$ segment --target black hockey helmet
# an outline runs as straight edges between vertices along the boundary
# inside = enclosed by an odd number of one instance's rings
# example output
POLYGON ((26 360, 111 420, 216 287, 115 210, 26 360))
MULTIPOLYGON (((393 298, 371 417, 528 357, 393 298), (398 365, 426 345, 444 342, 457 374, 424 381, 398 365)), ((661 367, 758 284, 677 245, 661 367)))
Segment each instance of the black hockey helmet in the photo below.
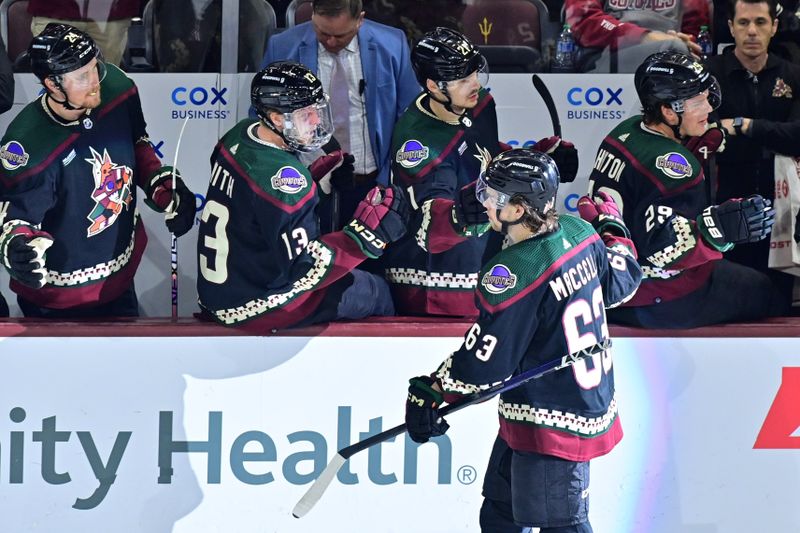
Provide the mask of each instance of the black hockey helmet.
POLYGON ((476 194, 480 202, 484 203, 490 196, 494 196, 496 208, 500 209, 515 197, 521 197, 537 212, 544 213, 546 206, 556 195, 559 183, 559 172, 556 164, 552 158, 546 154, 527 148, 518 148, 503 152, 494 158, 480 177, 476 189, 476 194))
POLYGON ((333 131, 331 111, 320 80, 306 67, 298 63, 287 61, 273 62, 255 75, 251 84, 251 101, 259 117, 267 127, 280 136, 293 149, 300 151, 313 151, 329 141, 333 131), (311 124, 306 122, 301 113, 294 113, 312 107, 316 110, 317 123, 311 124), (277 128, 268 115, 272 111, 280 113, 284 116, 283 128, 277 128))
POLYGON ((648 110, 656 108, 662 104, 669 105, 675 112, 681 114, 684 110, 684 101, 708 90, 708 101, 712 108, 716 109, 721 103, 721 93, 719 85, 716 79, 699 61, 688 55, 679 52, 669 51, 655 53, 647 57, 641 65, 636 70, 634 80, 636 90, 644 109, 648 110))
POLYGON ((416 43, 411 53, 411 62, 418 81, 425 89, 426 79, 430 79, 438 83, 444 83, 465 78, 476 71, 484 71, 488 73, 487 63, 484 57, 466 36, 452 29, 443 27, 438 27, 424 35, 420 41, 416 43))
MULTIPOLYGON (((100 50, 94 41, 88 34, 69 25, 60 23, 49 23, 40 34, 34 36, 27 51, 32 71, 41 81, 49 77, 56 79, 60 76, 79 69, 88 64, 93 58, 101 58, 100 50)), ((99 59, 99 63, 104 66, 103 62, 99 59)))
POLYGON ((255 75, 251 84, 251 102, 260 117, 266 121, 267 111, 277 111, 281 113, 289 113, 324 100, 325 96, 322 84, 318 78, 306 67, 298 63, 287 61, 273 62, 255 75))

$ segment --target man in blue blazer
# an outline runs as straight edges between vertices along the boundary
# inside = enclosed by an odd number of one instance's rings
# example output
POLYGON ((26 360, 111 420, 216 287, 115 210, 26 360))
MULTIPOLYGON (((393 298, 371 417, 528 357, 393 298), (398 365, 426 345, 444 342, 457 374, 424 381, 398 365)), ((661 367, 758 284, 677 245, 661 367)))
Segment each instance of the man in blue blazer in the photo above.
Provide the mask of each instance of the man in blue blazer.
MULTIPOLYGON (((312 20, 270 37, 261 68, 275 61, 290 60, 304 64, 321 79, 327 94, 332 94, 330 85, 335 56, 345 56, 342 61, 348 65, 348 78, 350 110, 349 139, 334 134, 347 151, 353 154, 356 180, 360 183, 375 182, 387 184, 391 165, 390 150, 394 124, 404 110, 421 91, 410 64, 410 53, 405 34, 400 30, 365 19, 361 0, 312 0, 312 20)), ((342 206, 342 213, 346 215, 347 206, 342 206)))

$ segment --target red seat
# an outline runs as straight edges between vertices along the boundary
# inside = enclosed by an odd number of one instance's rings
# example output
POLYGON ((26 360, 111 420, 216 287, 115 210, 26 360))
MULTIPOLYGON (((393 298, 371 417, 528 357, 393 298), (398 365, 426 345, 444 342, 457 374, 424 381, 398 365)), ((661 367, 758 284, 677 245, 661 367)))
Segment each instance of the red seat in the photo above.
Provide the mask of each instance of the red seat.
POLYGON ((22 53, 26 52, 32 39, 31 26, 31 15, 27 12, 28 4, 28 0, 4 0, 0 6, 0 20, 2 20, 2 30, 9 58, 13 63, 22 53))
POLYGON ((292 0, 286 10, 286 27, 288 28, 311 20, 312 10, 312 0, 292 0))

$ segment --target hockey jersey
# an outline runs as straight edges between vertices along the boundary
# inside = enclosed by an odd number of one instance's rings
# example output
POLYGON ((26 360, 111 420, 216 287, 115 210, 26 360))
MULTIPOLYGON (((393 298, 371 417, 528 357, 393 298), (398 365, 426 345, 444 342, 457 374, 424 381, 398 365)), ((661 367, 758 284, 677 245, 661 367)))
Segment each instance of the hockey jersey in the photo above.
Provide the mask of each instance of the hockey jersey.
POLYGON ((294 154, 262 140, 256 135, 257 121, 245 118, 220 139, 211 157, 211 176, 198 234, 198 289, 200 306, 222 324, 246 328, 262 333, 271 329, 297 325, 317 311, 330 284, 346 275, 366 258, 355 241, 340 231, 321 236, 316 209, 318 203, 317 188, 308 170, 294 154))
POLYGON ((648 129, 643 125, 641 116, 634 116, 622 122, 607 135, 600 146, 590 178, 590 195, 600 191, 608 192, 617 202, 637 250, 644 275, 642 285, 633 299, 625 305, 640 306, 672 300, 693 292, 707 282, 716 262, 729 247, 718 249, 703 239, 695 220, 710 203, 706 190, 702 165, 696 157, 680 143, 648 129))
POLYGON ((148 178, 161 166, 148 139, 137 88, 123 72, 112 65, 107 66, 107 75, 101 83, 102 104, 76 121, 66 123, 51 113, 44 94, 26 106, 7 128, 0 151, 0 202, 6 202, 7 209, 0 241, 31 230, 40 229, 52 235, 54 243, 46 252, 46 285, 40 289, 32 289, 12 279, 10 286, 13 291, 37 306, 60 309, 101 304, 115 299, 131 286, 147 240, 137 209, 137 184, 146 190, 148 178))
MULTIPOLYGON (((629 240, 607 236, 605 245, 591 226, 578 218, 562 214, 558 230, 513 244, 494 256, 481 271, 476 295, 480 316, 468 331, 461 347, 442 363, 436 374, 448 402, 455 401, 459 396, 484 390, 511 377, 566 355, 603 343, 608 337, 605 308, 616 305, 630 297, 637 288, 641 275, 629 240)), ((512 449, 551 455, 574 461, 585 461, 610 451, 623 436, 615 396, 611 349, 575 364, 570 368, 549 374, 501 394, 499 403, 500 435, 512 449)))
POLYGON ((410 226, 416 228, 400 241, 391 245, 384 257, 384 275, 391 286, 397 314, 416 315, 473 316, 477 313, 472 297, 488 236, 465 238, 449 238, 446 229, 456 191, 478 178, 482 164, 487 164, 499 151, 496 110, 494 100, 488 91, 481 89, 477 105, 467 113, 468 126, 442 121, 431 112, 427 93, 421 94, 399 119, 393 134, 392 163, 393 183, 408 191, 416 217, 410 226))

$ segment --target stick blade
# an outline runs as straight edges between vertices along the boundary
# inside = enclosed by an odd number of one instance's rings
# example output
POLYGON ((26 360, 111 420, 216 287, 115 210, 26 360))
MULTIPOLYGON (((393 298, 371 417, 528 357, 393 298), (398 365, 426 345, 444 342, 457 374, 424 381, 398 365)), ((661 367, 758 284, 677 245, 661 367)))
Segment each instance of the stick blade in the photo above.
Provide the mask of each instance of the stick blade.
POLYGON ((317 503, 336 475, 339 470, 344 464, 346 460, 343 456, 337 453, 331 460, 325 469, 294 507, 292 514, 295 518, 301 518, 307 514, 317 503))

